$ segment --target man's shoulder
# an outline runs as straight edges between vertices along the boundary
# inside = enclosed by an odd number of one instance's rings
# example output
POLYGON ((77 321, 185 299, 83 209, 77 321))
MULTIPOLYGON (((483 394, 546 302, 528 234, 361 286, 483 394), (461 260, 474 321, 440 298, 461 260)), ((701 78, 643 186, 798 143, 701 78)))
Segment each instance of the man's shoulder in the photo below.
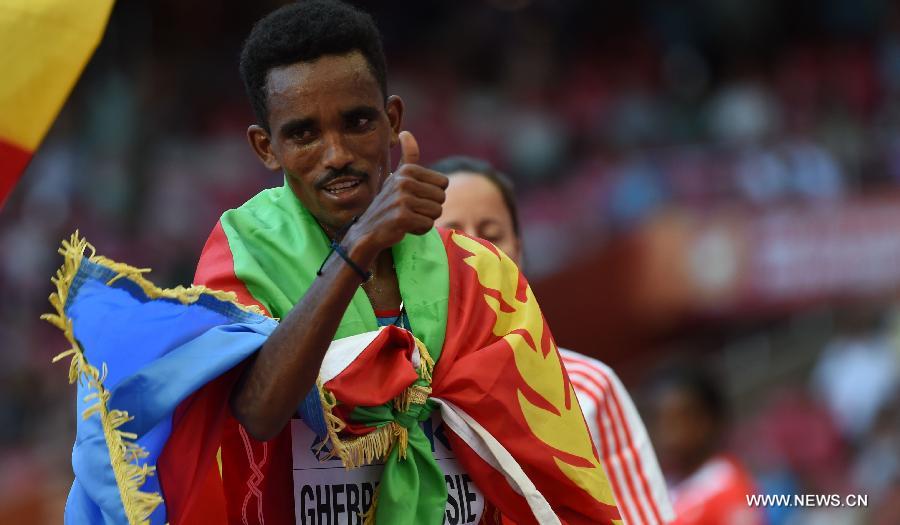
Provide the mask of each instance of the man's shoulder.
POLYGON ((264 219, 271 217, 273 211, 282 207, 282 202, 284 199, 284 187, 280 186, 263 190, 258 193, 239 206, 225 211, 222 215, 222 221, 232 220, 236 218, 251 217, 264 219))
POLYGON ((281 186, 261 191, 241 205, 223 212, 211 232, 203 249, 198 268, 211 262, 215 264, 219 261, 232 259, 236 248, 247 249, 283 229, 283 225, 289 220, 290 212, 284 209, 284 190, 281 186))
POLYGON ((230 240, 241 239, 242 242, 256 244, 260 242, 268 247, 271 239, 286 240, 284 235, 289 234, 294 240, 307 237, 318 228, 307 211, 306 213, 290 189, 286 185, 263 190, 238 207, 225 211, 220 217, 220 223, 230 240))

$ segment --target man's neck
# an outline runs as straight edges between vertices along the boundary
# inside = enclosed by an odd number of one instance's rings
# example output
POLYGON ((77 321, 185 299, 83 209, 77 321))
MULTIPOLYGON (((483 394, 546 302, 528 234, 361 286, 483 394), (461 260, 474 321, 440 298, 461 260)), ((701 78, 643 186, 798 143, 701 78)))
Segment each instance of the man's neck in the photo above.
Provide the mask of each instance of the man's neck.
POLYGON ((391 249, 386 249, 378 254, 371 269, 374 273, 380 276, 387 276, 395 274, 393 257, 391 249))
POLYGON ((346 234, 347 228, 339 227, 335 228, 324 224, 320 221, 316 220, 329 239, 334 240, 341 242, 346 234))
POLYGON ((345 224, 335 225, 331 225, 324 222, 314 215, 313 218, 329 239, 341 242, 352 224, 355 222, 356 218, 352 219, 345 224))
POLYGON ((362 286, 375 310, 391 310, 399 308, 402 300, 399 289, 399 282, 394 265, 393 257, 390 249, 386 249, 377 255, 371 269, 373 278, 362 286))

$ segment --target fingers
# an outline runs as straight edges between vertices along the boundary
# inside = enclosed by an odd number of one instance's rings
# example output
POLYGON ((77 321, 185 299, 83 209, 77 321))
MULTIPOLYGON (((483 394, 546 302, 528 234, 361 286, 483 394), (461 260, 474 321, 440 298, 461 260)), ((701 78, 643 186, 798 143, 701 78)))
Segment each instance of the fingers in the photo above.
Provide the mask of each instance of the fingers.
POLYGON ((415 235, 423 235, 429 232, 433 226, 433 221, 430 221, 427 225, 423 225, 412 229, 409 232, 415 235))
POLYGON ((449 183, 449 179, 444 175, 440 173, 420 166, 407 164, 397 170, 394 175, 401 175, 417 181, 440 188, 441 190, 446 189, 449 183))
POLYGON ((441 204, 432 200, 416 198, 411 202, 410 206, 411 210, 420 215, 427 217, 433 221, 440 217, 442 213, 442 208, 441 204))
POLYGON ((414 136, 408 131, 402 131, 399 135, 401 150, 401 157, 397 171, 426 183, 437 186, 442 189, 446 189, 449 183, 448 178, 443 174, 418 166, 420 155, 418 144, 414 136))
POLYGON ((399 133, 399 137, 401 148, 401 157, 399 165, 401 166, 407 164, 418 164, 419 160, 419 150, 417 142, 412 134, 406 130, 399 133))
POLYGON ((442 205, 445 199, 445 193, 443 189, 405 176, 399 176, 394 180, 395 186, 389 191, 399 209, 404 209, 416 214, 426 216, 433 220, 438 218, 442 213, 442 205))
POLYGON ((418 180, 437 187, 443 190, 447 188, 449 184, 449 180, 447 176, 441 173, 424 168, 420 169, 415 171, 417 180, 418 180))
POLYGON ((420 158, 419 148, 415 138, 410 132, 404 131, 399 134, 401 157, 397 170, 386 181, 386 185, 366 214, 372 213, 373 220, 382 227, 394 232, 404 232, 421 235, 433 229, 434 221, 442 215, 442 205, 445 200, 445 191, 449 182, 446 176, 418 165, 420 158))
POLYGON ((409 222, 406 231, 416 235, 422 235, 431 230, 434 224, 434 219, 422 214, 416 214, 409 222))
POLYGON ((405 191, 417 197, 429 200, 439 204, 444 202, 446 197, 444 189, 436 185, 410 178, 405 181, 401 181, 401 185, 405 191))

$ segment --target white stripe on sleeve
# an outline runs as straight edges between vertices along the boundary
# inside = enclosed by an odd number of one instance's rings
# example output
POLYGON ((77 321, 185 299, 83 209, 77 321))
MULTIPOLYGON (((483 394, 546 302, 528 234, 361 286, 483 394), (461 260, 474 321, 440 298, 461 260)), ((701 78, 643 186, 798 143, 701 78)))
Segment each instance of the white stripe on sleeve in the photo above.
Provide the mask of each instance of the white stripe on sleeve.
MULTIPOLYGON (((602 362, 565 349, 559 349, 567 370, 572 377, 580 403, 582 399, 591 397, 579 392, 579 388, 591 388, 593 397, 599 399, 601 404, 610 403, 611 420, 603 419, 607 416, 592 402, 581 405, 595 407, 592 414, 585 413, 586 419, 598 421, 591 430, 595 427, 606 432, 607 443, 620 443, 619 450, 612 453, 621 452, 624 458, 620 457, 606 468, 608 472, 615 472, 624 467, 628 477, 618 481, 623 492, 627 487, 634 487, 644 516, 652 523, 658 523, 657 516, 665 523, 674 521, 674 513, 663 476, 647 432, 633 401, 614 371, 602 362)), ((599 434, 592 434, 599 451, 601 447, 599 434)), ((632 516, 637 509, 629 509, 632 516)), ((628 501, 628 507, 635 503, 628 501)))

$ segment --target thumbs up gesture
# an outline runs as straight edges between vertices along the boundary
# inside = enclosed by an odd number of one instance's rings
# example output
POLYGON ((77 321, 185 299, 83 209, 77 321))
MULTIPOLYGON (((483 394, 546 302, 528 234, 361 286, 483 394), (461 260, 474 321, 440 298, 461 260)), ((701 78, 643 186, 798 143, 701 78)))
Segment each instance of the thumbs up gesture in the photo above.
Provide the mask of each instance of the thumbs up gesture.
POLYGON ((376 253, 388 248, 399 242, 408 233, 423 235, 432 229, 435 220, 441 215, 448 180, 446 176, 418 165, 419 157, 419 147, 413 135, 406 130, 399 134, 401 149, 401 158, 397 168, 386 180, 381 190, 358 222, 352 229, 353 237, 366 243, 376 253))
POLYGON ((408 131, 400 131, 399 136, 401 151, 401 158, 398 165, 398 169, 406 164, 418 164, 419 158, 419 148, 415 137, 408 131))

